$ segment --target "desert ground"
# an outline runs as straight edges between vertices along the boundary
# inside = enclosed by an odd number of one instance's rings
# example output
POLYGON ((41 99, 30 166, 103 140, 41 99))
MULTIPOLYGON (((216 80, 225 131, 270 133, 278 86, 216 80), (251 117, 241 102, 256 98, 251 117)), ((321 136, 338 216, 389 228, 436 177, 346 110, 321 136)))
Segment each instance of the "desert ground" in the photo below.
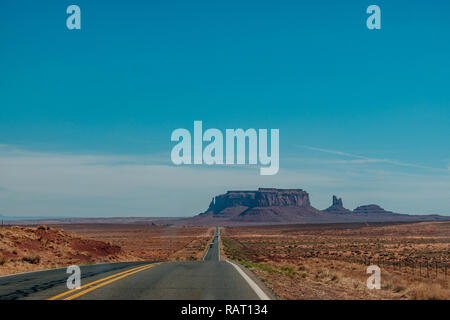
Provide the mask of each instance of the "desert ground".
POLYGON ((132 224, 94 224, 76 225, 65 224, 67 225, 37 226, 4 226, 0 228, 0 275, 13 274, 23 272, 63 267, 74 264, 79 265, 109 262, 138 261, 172 261, 201 260, 206 252, 208 243, 214 235, 214 228, 200 227, 180 227, 132 224))
POLYGON ((239 262, 253 272, 282 299, 450 299, 448 261, 450 250, 450 222, 424 222, 420 223, 396 224, 370 223, 300 225, 241 227, 222 228, 222 256, 239 262), (381 290, 367 289, 366 282, 369 276, 366 272, 369 265, 378 265, 381 270, 381 290))
POLYGON ((115 225, 95 224, 90 224, 80 225, 76 225, 65 225, 57 226, 68 232, 87 238, 107 242, 121 247, 123 251, 139 260, 154 261, 175 261, 198 260, 202 259, 207 250, 208 244, 214 235, 215 227, 186 227, 136 224, 119 224, 115 225))
MULTIPOLYGON (((236 261, 254 273, 281 299, 450 299, 448 261, 450 250, 450 222, 421 222, 417 223, 357 223, 224 227, 220 228, 221 238, 221 258, 236 261), (378 265, 381 270, 381 290, 369 290, 365 284, 370 275, 366 273, 368 265, 378 265)), ((148 224, 65 224, 48 226, 4 226, 0 228, 0 275, 60 267, 107 262, 134 261, 181 261, 202 259, 214 234, 214 227, 188 227, 148 224)))

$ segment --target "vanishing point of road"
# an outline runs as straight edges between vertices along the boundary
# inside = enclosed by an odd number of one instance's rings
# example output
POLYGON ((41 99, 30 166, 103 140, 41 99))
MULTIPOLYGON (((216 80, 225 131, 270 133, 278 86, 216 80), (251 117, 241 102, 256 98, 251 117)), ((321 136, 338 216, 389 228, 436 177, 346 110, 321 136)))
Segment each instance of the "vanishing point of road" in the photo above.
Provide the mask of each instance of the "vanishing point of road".
POLYGON ((23 299, 80 300, 84 299, 91 300, 101 299, 106 300, 151 300, 155 299, 176 300, 243 300, 270 299, 270 294, 263 284, 248 272, 236 264, 226 261, 220 261, 220 238, 219 230, 217 227, 214 239, 202 261, 174 262, 165 263, 153 262, 130 262, 101 264, 81 266, 81 289, 67 290, 66 282, 69 275, 64 268, 18 274, 0 277, 0 299, 23 299))

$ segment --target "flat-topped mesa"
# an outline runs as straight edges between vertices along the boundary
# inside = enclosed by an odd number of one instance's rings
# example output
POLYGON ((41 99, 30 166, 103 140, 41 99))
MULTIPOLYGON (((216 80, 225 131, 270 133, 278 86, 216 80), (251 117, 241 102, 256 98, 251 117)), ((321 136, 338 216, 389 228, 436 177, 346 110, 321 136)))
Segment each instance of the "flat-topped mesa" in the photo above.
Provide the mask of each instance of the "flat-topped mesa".
POLYGON ((259 225, 266 224, 294 224, 317 223, 390 222, 428 221, 443 220, 450 221, 450 217, 446 217, 435 215, 408 215, 395 213, 385 210, 375 204, 360 206, 353 211, 346 209, 341 198, 333 195, 331 206, 324 210, 319 210, 311 206, 308 193, 301 189, 290 189, 260 188, 256 190, 233 190, 214 197, 211 202, 207 211, 189 219, 190 225, 218 226, 259 225))
POLYGON ((263 188, 259 188, 255 195, 255 200, 257 201, 256 206, 260 207, 273 206, 310 206, 310 202, 308 193, 301 189, 285 189, 263 188))
POLYGON ((365 214, 363 215, 372 214, 391 214, 394 212, 384 210, 384 209, 377 205, 373 204, 368 204, 370 205, 364 205, 360 206, 353 210, 354 213, 359 214, 365 214))
POLYGON ((260 188, 256 191, 229 191, 225 194, 220 195, 213 198, 207 211, 219 212, 228 207, 238 206, 253 207, 287 206, 294 206, 309 207, 310 205, 309 197, 308 193, 301 189, 286 189, 264 188, 260 188))

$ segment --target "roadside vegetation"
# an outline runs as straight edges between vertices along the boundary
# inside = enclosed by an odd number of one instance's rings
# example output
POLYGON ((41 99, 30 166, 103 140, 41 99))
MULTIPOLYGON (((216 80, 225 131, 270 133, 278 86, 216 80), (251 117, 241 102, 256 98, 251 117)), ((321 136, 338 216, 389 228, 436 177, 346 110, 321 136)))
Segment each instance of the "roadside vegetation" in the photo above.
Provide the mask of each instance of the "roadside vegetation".
POLYGON ((222 235, 223 249, 227 258, 236 261, 257 275, 269 287, 282 298, 287 299, 450 299, 449 282, 450 275, 445 273, 450 251, 450 224, 446 222, 377 226, 373 227, 369 226, 360 228, 330 226, 319 230, 302 226, 283 226, 224 228, 222 235), (365 284, 370 275, 366 273, 367 265, 376 264, 380 261, 381 272, 381 290, 369 290, 365 284))

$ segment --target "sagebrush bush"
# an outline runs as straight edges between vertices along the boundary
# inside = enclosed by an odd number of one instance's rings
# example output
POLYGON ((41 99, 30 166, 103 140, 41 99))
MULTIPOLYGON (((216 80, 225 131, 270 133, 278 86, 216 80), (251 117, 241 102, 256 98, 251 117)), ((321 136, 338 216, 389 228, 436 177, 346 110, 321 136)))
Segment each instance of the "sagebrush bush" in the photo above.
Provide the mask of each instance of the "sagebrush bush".
POLYGON ((40 261, 40 256, 38 255, 26 255, 24 256, 23 256, 22 260, 29 263, 34 264, 38 264, 40 261))

